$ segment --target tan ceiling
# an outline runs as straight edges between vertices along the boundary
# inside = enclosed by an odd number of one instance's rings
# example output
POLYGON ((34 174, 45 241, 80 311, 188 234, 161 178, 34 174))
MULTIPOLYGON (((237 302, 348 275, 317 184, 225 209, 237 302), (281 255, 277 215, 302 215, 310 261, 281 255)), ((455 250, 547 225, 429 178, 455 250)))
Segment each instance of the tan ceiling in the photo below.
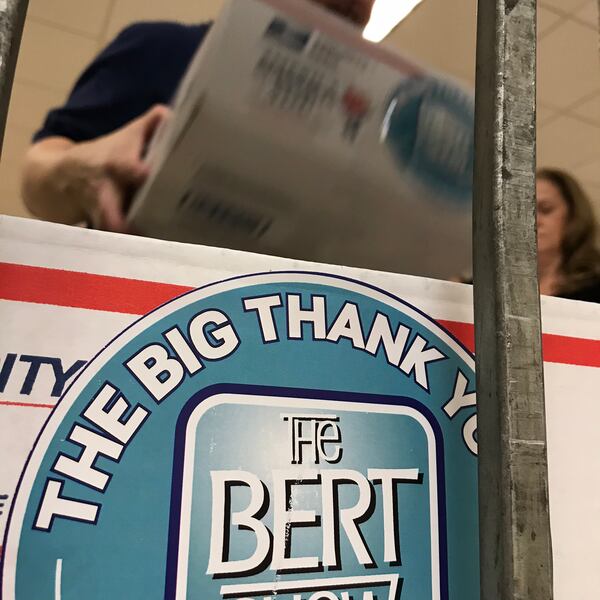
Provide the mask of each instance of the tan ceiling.
MULTIPOLYGON (((126 25, 135 20, 173 19, 191 22, 209 19, 216 15, 223 0, 30 0, 27 19, 11 102, 5 142, 0 167, 0 213, 25 216, 26 212, 19 198, 19 174, 21 161, 32 134, 40 124, 47 110, 63 100, 75 78, 96 53, 126 25)), ((598 0, 540 0, 539 5, 538 92, 538 165, 565 167, 579 177, 600 210, 600 75, 598 25, 598 0)), ((460 79, 472 86, 474 82, 476 0, 423 0, 422 4, 393 33, 388 43, 426 65, 460 79)))

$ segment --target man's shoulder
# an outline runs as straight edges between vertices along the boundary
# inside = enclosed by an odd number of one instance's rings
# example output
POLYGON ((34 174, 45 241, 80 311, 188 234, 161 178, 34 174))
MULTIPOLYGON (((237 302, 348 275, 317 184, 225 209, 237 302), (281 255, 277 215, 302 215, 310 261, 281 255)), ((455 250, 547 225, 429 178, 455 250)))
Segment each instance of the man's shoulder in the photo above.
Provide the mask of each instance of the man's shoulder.
POLYGON ((139 21, 131 24, 124 28, 117 37, 115 42, 120 43, 130 43, 156 46, 160 46, 164 44, 181 44, 182 42, 195 43, 199 43, 207 33, 211 25, 209 22, 197 24, 188 24, 172 21, 139 21))

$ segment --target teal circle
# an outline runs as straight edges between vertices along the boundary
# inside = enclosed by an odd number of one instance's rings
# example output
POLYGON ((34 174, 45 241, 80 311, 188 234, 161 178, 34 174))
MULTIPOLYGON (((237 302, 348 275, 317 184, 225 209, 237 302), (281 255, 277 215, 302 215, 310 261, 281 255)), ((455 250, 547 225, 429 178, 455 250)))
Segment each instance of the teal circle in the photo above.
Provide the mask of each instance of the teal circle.
MULTIPOLYGON (((298 390, 299 399, 314 390, 366 398, 345 416, 347 463, 358 471, 392 466, 397 457, 412 457, 425 473, 424 432, 394 416, 369 415, 367 408, 373 398, 395 398, 399 407, 406 401, 422 408, 440 432, 443 448, 445 522, 443 535, 447 544, 447 583, 440 598, 467 599, 478 598, 476 460, 464 444, 462 430, 465 420, 475 413, 472 406, 450 419, 444 411, 459 371, 468 379, 468 392, 475 386, 472 357, 431 319, 384 291, 340 277, 299 273, 277 273, 244 277, 199 289, 171 302, 136 322, 102 351, 64 395, 45 428, 27 468, 11 518, 2 572, 4 587, 14 577, 17 599, 54 597, 58 560, 61 565, 61 599, 164 598, 166 584, 177 425, 183 411, 193 397, 215 385, 257 386, 298 390), (126 367, 126 362, 148 344, 165 344, 164 333, 178 326, 185 336, 187 325, 194 316, 208 310, 222 311, 233 325, 240 343, 227 358, 211 361, 160 402, 154 401, 126 367), (311 308, 311 298, 325 297, 328 331, 344 305, 356 305, 365 339, 376 314, 387 314, 392 332, 403 326, 409 330, 406 349, 419 335, 446 357, 428 366, 428 390, 417 383, 415 373, 405 374, 389 363, 381 346, 374 355, 355 347, 350 339, 342 337, 338 341, 314 340, 308 323, 303 326, 303 339, 288 339, 285 306, 288 295, 299 295, 304 310, 311 308), (144 407, 150 414, 116 461, 101 456, 94 465, 112 476, 103 493, 52 471, 60 452, 77 459, 80 449, 67 439, 75 424, 102 433, 81 415, 105 382, 113 384, 131 404, 144 407), (96 525, 56 517, 49 532, 33 527, 42 495, 49 479, 61 480, 63 496, 101 505, 96 525), (278 340, 265 344, 255 312, 244 310, 243 298, 279 295, 284 305, 273 310, 278 340), (12 554, 11 535, 18 541, 18 552, 12 554)), ((368 573, 401 574, 405 597, 417 597, 431 586, 431 566, 423 559, 428 549, 424 527, 427 509, 419 495, 432 488, 430 479, 421 488, 408 491, 401 544, 406 544, 402 566, 384 566, 380 547, 376 559, 379 568, 368 573)), ((272 465, 264 458, 283 451, 277 446, 265 455, 261 443, 273 433, 271 427, 255 432, 249 426, 270 411, 263 407, 232 411, 228 406, 216 408, 201 421, 198 430, 213 431, 237 423, 229 434, 230 446, 211 461, 231 467, 243 461, 265 473, 272 465)), ((205 576, 206 564, 190 573, 189 583, 198 594, 217 598, 222 581, 205 576)), ((377 519, 364 525, 367 539, 376 546, 381 524, 377 519)), ((365 568, 350 559, 338 575, 359 576, 365 568)), ((297 538, 304 548, 314 548, 316 537, 302 533, 297 538)), ((206 556, 206 548, 199 547, 195 556, 206 556)), ((299 575, 279 575, 285 580, 299 575)), ((262 581, 259 574, 248 580, 262 581)), ((199 535, 194 543, 205 544, 199 535)), ((195 497, 202 498, 202 485, 195 497)))

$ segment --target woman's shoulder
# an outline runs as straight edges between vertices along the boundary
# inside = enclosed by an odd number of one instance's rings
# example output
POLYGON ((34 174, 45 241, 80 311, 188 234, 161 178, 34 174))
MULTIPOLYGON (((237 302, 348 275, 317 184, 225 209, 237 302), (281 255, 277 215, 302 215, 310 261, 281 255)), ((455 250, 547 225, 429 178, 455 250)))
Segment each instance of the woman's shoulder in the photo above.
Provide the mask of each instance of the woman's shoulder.
POLYGON ((585 301, 589 302, 600 303, 600 275, 594 279, 585 283, 579 289, 563 294, 559 294, 560 297, 575 300, 585 301))

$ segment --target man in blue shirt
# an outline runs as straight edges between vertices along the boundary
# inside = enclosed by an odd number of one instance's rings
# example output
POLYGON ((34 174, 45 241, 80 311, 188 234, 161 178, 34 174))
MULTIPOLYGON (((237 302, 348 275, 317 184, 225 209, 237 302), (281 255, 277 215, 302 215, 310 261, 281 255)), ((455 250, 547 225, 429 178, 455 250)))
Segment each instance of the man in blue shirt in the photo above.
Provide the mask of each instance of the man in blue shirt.
MULTIPOLYGON (((127 200, 148 176, 148 168, 142 159, 143 150, 160 123, 170 115, 167 107, 190 61, 209 29, 209 24, 191 26, 167 22, 134 24, 123 31, 93 62, 79 78, 65 105, 50 112, 27 154, 23 176, 23 198, 30 211, 40 218, 67 223, 87 221, 96 227, 119 232, 127 231, 123 208, 127 200)), ((311 0, 362 27, 368 22, 374 0, 311 0)))

